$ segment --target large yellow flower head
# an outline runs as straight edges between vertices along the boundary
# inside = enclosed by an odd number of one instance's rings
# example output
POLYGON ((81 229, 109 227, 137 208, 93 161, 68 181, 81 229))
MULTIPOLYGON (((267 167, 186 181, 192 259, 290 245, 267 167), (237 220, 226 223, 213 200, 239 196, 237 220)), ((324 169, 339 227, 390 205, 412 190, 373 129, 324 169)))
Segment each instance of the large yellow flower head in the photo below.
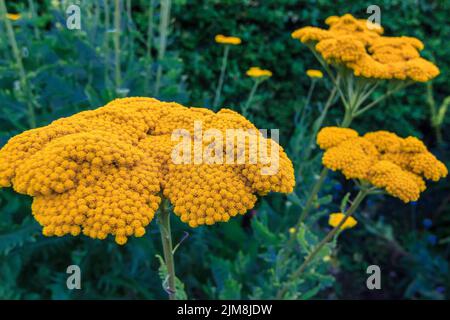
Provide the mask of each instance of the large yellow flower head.
POLYGON ((298 29, 292 33, 292 37, 312 46, 329 64, 343 65, 352 70, 355 76, 367 78, 409 80, 425 82, 434 78, 439 74, 439 70, 434 64, 420 56, 420 52, 424 47, 422 42, 418 39, 410 37, 388 37, 382 35, 384 31, 380 26, 368 22, 364 19, 357 19, 348 13, 340 17, 334 16, 328 18, 325 23, 329 25, 329 29, 323 29, 309 26, 298 29))
POLYGON ((347 179, 359 179, 367 182, 406 202, 418 200, 420 195, 426 188, 424 179, 436 181, 447 176, 448 172, 446 166, 430 153, 422 141, 414 137, 401 138, 393 133, 385 131, 370 132, 360 137, 357 132, 351 129, 334 127, 324 127, 317 136, 317 142, 320 147, 325 150, 322 160, 324 166, 334 171, 338 170, 342 172, 347 179))
MULTIPOLYGON (((47 236, 71 234, 75 236, 81 233, 93 238, 104 239, 110 234, 115 236, 116 243, 124 244, 129 236, 141 237, 145 232, 145 228, 152 220, 160 204, 162 194, 172 202, 175 214, 192 227, 226 221, 238 214, 243 214, 255 205, 257 194, 263 195, 271 191, 288 193, 292 191, 295 183, 292 163, 276 142, 261 135, 256 135, 258 141, 267 143, 272 149, 277 151, 279 166, 277 170, 268 170, 269 162, 250 162, 248 153, 244 162, 220 163, 190 161, 200 153, 191 152, 204 147, 204 152, 217 153, 229 146, 220 135, 228 129, 257 130, 250 122, 236 112, 224 109, 216 113, 203 108, 188 108, 175 103, 168 103, 149 98, 127 98, 115 100, 100 108, 57 120, 47 126, 27 131, 12 138, 0 151, 0 187, 12 186, 17 192, 33 196, 32 212, 35 218, 43 227, 43 234, 47 236), (180 163, 174 153, 180 137, 173 139, 173 133, 180 131, 189 142, 187 152, 189 161, 180 163), (202 132, 195 126, 196 122, 203 124, 202 130, 214 129, 219 134, 211 144, 211 137, 201 142, 202 132)), ((233 146, 236 156, 244 150, 249 152, 249 144, 233 146)))

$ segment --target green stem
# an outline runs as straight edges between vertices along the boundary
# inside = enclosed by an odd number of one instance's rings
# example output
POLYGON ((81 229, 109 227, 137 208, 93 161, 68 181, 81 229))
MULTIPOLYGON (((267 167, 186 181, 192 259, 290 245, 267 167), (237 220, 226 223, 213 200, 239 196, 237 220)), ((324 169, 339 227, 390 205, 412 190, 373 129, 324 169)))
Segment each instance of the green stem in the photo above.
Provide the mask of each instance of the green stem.
POLYGON ((261 81, 260 80, 256 79, 251 90, 248 98, 246 103, 242 109, 242 113, 245 117, 248 115, 248 111, 251 105, 251 103, 253 99, 259 85, 261 81))
POLYGON ((108 82, 109 64, 110 66, 109 60, 110 56, 109 55, 109 41, 110 21, 110 17, 109 0, 104 0, 104 16, 105 20, 104 21, 105 29, 104 44, 103 42, 104 50, 105 61, 104 74, 104 79, 106 86, 108 82))
MULTIPOLYGON (((311 98, 315 88, 316 82, 315 78, 314 80, 313 78, 310 87, 308 91, 307 98, 302 110, 300 117, 300 121, 304 120, 305 114, 306 114, 306 110, 308 107, 310 103, 311 98)), ((296 115, 295 123, 298 123, 299 120, 297 115, 298 113, 296 115)))
POLYGON ((413 83, 414 82, 401 82, 400 85, 396 86, 392 89, 389 89, 386 93, 359 110, 355 110, 354 114, 354 118, 355 118, 361 115, 372 108, 385 99, 395 93, 405 88, 413 83))
POLYGON ((148 92, 150 85, 151 77, 152 55, 153 30, 154 18, 154 0, 149 0, 149 10, 147 34, 146 48, 147 60, 148 58, 147 64, 146 77, 145 88, 145 92, 148 92))
POLYGON ((127 20, 127 24, 128 38, 127 36, 128 44, 129 60, 131 64, 135 58, 135 39, 134 41, 135 36, 134 27, 134 23, 132 17, 132 5, 131 0, 127 0, 126 5, 127 20))
POLYGON ((122 80, 121 77, 120 52, 121 50, 120 45, 121 23, 121 0, 115 0, 114 24, 115 33, 114 34, 114 39, 115 61, 115 79, 116 91, 121 88, 121 84, 122 80))
MULTIPOLYGON (((308 198, 305 206, 303 209, 297 225, 298 227, 302 223, 308 214, 312 207, 312 205, 317 196, 317 195, 321 188, 329 171, 329 168, 324 167, 317 181, 313 187, 311 193, 308 198)), ((352 108, 346 108, 344 118, 340 126, 344 128, 349 127, 353 119, 352 108)))
POLYGON ((317 195, 320 190, 327 175, 329 170, 328 168, 324 167, 321 172, 319 178, 313 187, 313 188, 310 195, 307 200, 305 207, 304 207, 297 223, 297 226, 301 226, 300 225, 304 220, 308 214, 311 209, 315 199, 316 199, 317 195))
POLYGON ((159 211, 158 222, 159 224, 163 249, 164 259, 167 269, 168 275, 166 291, 168 292, 170 300, 176 300, 175 273, 175 268, 173 252, 173 248, 170 223, 170 214, 167 208, 166 200, 163 198, 159 211))
POLYGON ((37 25, 36 16, 37 18, 37 13, 34 5, 34 1, 32 0, 28 0, 29 7, 31 15, 31 17, 33 20, 33 26, 35 37, 36 39, 40 40, 40 36, 39 29, 37 25))
POLYGON ((15 60, 19 73, 19 77, 21 86, 25 91, 27 103, 27 108, 29 125, 32 129, 36 127, 36 119, 35 112, 33 104, 33 99, 30 87, 26 77, 26 74, 22 60, 21 54, 18 48, 15 36, 14 31, 10 22, 7 17, 7 11, 6 6, 4 0, 0 0, 0 19, 4 20, 5 25, 9 42, 12 49, 15 60))
POLYGON ((218 105, 220 102, 221 93, 224 81, 228 58, 230 47, 229 45, 225 45, 223 58, 222 59, 221 71, 217 87, 215 93, 215 97, 213 103, 213 110, 217 110, 218 105))
POLYGON ((288 280, 284 286, 280 289, 277 295, 277 299, 282 299, 288 290, 288 287, 290 283, 300 277, 307 267, 314 259, 324 246, 331 240, 344 224, 348 218, 352 216, 363 200, 370 191, 363 189, 358 193, 349 209, 345 213, 344 217, 337 226, 332 229, 319 243, 313 250, 306 258, 304 262, 291 274, 288 280))
POLYGON ((162 74, 162 62, 164 58, 167 44, 168 30, 169 23, 170 19, 171 0, 161 0, 161 7, 159 29, 159 37, 158 60, 158 66, 156 75, 156 79, 154 91, 154 95, 157 96, 159 95, 160 86, 162 74))
POLYGON ((321 65, 327 73, 334 85, 337 89, 339 93, 340 98, 345 107, 346 106, 348 105, 348 102, 340 86, 338 77, 334 76, 333 72, 332 71, 329 67, 328 65, 312 47, 309 47, 312 52, 321 65))
MULTIPOLYGON (((336 87, 333 87, 332 91, 331 91, 326 103, 322 112, 316 121, 313 128, 313 133, 312 133, 308 144, 306 150, 305 154, 303 158, 305 160, 309 159, 312 150, 315 143, 316 137, 318 132, 321 127, 330 107, 331 107, 332 104, 336 95, 337 91, 336 87)), ((303 165, 306 162, 302 162, 303 165)))

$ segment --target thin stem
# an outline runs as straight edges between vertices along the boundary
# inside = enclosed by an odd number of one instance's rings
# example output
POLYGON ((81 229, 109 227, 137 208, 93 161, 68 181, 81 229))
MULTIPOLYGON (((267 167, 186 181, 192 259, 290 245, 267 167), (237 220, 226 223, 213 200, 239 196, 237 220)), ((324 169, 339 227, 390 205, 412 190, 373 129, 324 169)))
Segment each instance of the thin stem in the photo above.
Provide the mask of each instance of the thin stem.
POLYGON ((6 6, 4 0, 0 0, 0 19, 4 20, 8 38, 19 73, 19 77, 21 86, 25 91, 27 103, 27 108, 29 125, 32 129, 36 127, 36 119, 35 112, 33 104, 33 100, 30 87, 26 77, 26 74, 22 60, 21 54, 18 48, 15 36, 14 31, 10 22, 7 18, 7 11, 6 6))
POLYGON ((152 66, 152 49, 153 35, 154 13, 154 1, 156 0, 149 0, 149 10, 147 34, 146 48, 146 52, 148 61, 147 63, 146 78, 145 86, 146 90, 145 90, 147 93, 150 86, 152 66))
POLYGON ((246 116, 248 115, 248 111, 251 105, 251 103, 259 85, 261 81, 259 80, 255 80, 246 103, 243 109, 242 108, 242 113, 245 117, 246 116))
POLYGON ((160 86, 162 74, 162 62, 165 56, 166 47, 167 45, 168 29, 170 18, 171 0, 161 0, 161 8, 159 28, 159 36, 158 59, 158 66, 156 75, 156 79, 154 91, 154 95, 157 96, 159 95, 160 86))
MULTIPOLYGON (((311 135, 308 143, 306 149, 304 156, 302 158, 305 160, 309 159, 312 150, 315 143, 316 137, 319 130, 323 123, 324 119, 325 119, 329 109, 333 103, 334 99, 336 95, 337 91, 336 87, 333 87, 332 91, 331 91, 326 103, 322 112, 314 124, 313 128, 313 132, 311 135)), ((303 166, 299 167, 299 171, 301 174, 303 166)), ((306 162, 302 162, 302 165, 305 163, 306 162)))
POLYGON ((175 273, 175 267, 173 253, 173 248, 171 232, 170 221, 170 214, 167 208, 166 200, 163 198, 159 211, 158 222, 159 224, 163 249, 164 257, 164 261, 166 265, 168 274, 167 287, 165 288, 169 295, 169 300, 176 300, 175 273))
POLYGON ((134 24, 131 11, 132 11, 132 5, 131 0, 127 0, 126 4, 127 24, 128 37, 127 38, 128 42, 128 46, 129 58, 130 64, 135 58, 135 54, 134 56, 135 51, 134 46, 135 48, 134 41, 135 35, 134 28, 134 24))
POLYGON ((109 43, 110 21, 110 15, 109 0, 104 0, 104 21, 105 29, 104 44, 103 42, 104 48, 105 63, 104 72, 104 78, 105 84, 108 83, 108 79, 109 67, 110 63, 109 62, 110 55, 109 54, 109 43))
POLYGON ((363 200, 370 191, 363 189, 358 193, 349 209, 345 213, 344 217, 337 226, 332 229, 319 243, 306 258, 304 262, 291 274, 288 280, 284 286, 279 291, 277 295, 277 299, 282 299, 288 290, 288 284, 300 277, 307 267, 314 259, 321 250, 336 234, 344 224, 348 218, 352 216, 363 200))
POLYGON ((33 26, 35 37, 35 38, 39 40, 40 38, 40 34, 39 29, 37 25, 36 16, 37 18, 37 13, 34 5, 34 1, 32 0, 28 0, 29 9, 31 14, 31 18, 33 19, 33 26))
MULTIPOLYGON (((300 120, 303 120, 305 116, 306 112, 306 110, 308 107, 309 106, 313 91, 314 91, 316 83, 316 81, 317 80, 313 79, 312 80, 310 87, 308 91, 307 98, 302 110, 300 117, 300 120)), ((297 111, 295 118, 295 123, 298 123, 298 113, 297 111)))
POLYGON ((313 187, 311 193, 308 198, 297 223, 297 226, 301 226, 299 225, 304 221, 308 214, 311 209, 315 199, 316 199, 317 195, 320 190, 329 170, 328 168, 324 167, 321 172, 319 178, 313 187))
POLYGON ((120 53, 121 50, 120 45, 121 23, 121 0, 115 0, 114 24, 115 31, 114 36, 115 63, 115 79, 116 91, 121 88, 121 84, 122 80, 121 78, 120 53))
POLYGON ((370 103, 363 108, 360 109, 354 113, 354 117, 357 117, 369 110, 388 97, 402 89, 403 89, 412 84, 412 82, 403 83, 403 81, 401 84, 392 89, 390 89, 383 95, 370 103))
POLYGON ((228 58, 230 47, 229 45, 225 45, 223 58, 222 59, 221 71, 217 87, 215 93, 215 97, 213 103, 213 110, 217 110, 218 105, 220 102, 221 93, 224 81, 228 58))
POLYGON ((337 88, 340 97, 344 105, 344 106, 348 106, 348 102, 346 98, 339 85, 338 78, 334 76, 333 72, 331 70, 328 66, 328 65, 317 53, 312 47, 309 47, 316 58, 330 77, 333 83, 337 88))

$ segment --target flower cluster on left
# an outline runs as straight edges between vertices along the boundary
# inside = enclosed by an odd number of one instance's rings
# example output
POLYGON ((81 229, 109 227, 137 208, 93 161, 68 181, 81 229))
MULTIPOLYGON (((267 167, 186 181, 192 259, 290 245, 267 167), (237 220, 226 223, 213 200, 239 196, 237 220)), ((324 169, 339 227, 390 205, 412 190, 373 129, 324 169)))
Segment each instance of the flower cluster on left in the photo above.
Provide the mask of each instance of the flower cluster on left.
POLYGON ((168 103, 149 98, 127 98, 115 100, 103 107, 57 120, 45 127, 30 130, 12 138, 0 151, 0 187, 12 186, 17 192, 33 196, 32 212, 35 218, 43 227, 43 235, 50 236, 77 235, 81 233, 93 238, 104 239, 111 233, 118 244, 125 244, 129 236, 139 237, 145 235, 145 228, 152 220, 161 201, 161 193, 172 202, 175 214, 192 227, 226 221, 238 213, 243 214, 255 205, 257 194, 264 194, 270 191, 291 192, 295 183, 292 164, 280 146, 280 170, 270 176, 261 175, 258 164, 172 164, 171 153, 176 142, 171 140, 172 131, 182 127, 193 133, 193 122, 199 120, 207 127, 222 130, 229 128, 256 129, 248 120, 233 111, 224 109, 216 113, 206 109, 185 107, 175 103, 168 103))

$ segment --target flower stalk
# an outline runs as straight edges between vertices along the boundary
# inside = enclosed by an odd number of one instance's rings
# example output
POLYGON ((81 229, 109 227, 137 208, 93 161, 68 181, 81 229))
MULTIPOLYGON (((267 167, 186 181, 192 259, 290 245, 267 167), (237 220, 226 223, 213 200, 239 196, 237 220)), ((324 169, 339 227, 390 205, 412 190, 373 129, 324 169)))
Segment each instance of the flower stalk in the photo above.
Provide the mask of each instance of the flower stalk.
POLYGON ((319 243, 311 252, 306 258, 304 262, 291 274, 288 280, 284 286, 278 291, 276 298, 281 300, 287 292, 289 283, 301 276, 307 267, 314 259, 324 246, 338 233, 349 217, 351 217, 364 199, 370 192, 370 189, 362 188, 358 193, 349 209, 345 213, 344 217, 337 226, 332 229, 319 243))
POLYGON ((156 0, 149 0, 148 26, 147 30, 146 49, 146 56, 148 61, 146 71, 145 92, 148 92, 149 90, 152 72, 152 52, 153 36, 154 14, 154 1, 156 0))
POLYGON ((167 269, 168 276, 167 280, 163 284, 164 288, 168 294, 170 300, 176 300, 175 273, 174 253, 172 239, 170 221, 170 213, 167 207, 167 201, 163 199, 159 210, 158 221, 161 235, 161 239, 163 248, 164 261, 166 265, 167 269))
POLYGON ((7 11, 6 6, 4 0, 0 0, 0 19, 4 20, 5 25, 7 33, 8 40, 12 50, 19 73, 19 79, 21 87, 25 91, 27 103, 28 120, 30 128, 36 128, 36 119, 32 96, 31 89, 27 80, 26 74, 21 55, 20 51, 19 51, 14 31, 12 26, 10 22, 7 18, 7 11))
POLYGON ((103 8, 104 10, 104 17, 105 33, 103 41, 104 55, 105 59, 104 74, 104 79, 105 83, 109 83, 108 82, 109 75, 108 77, 109 69, 109 57, 110 59, 109 50, 109 43, 110 21, 110 15, 109 0, 104 0, 103 8))
POLYGON ((170 18, 171 0, 161 0, 160 16, 159 31, 159 36, 158 59, 158 66, 156 74, 156 78, 154 91, 154 95, 158 97, 160 88, 162 75, 162 62, 165 56, 166 48, 167 47, 168 29, 170 18))
POLYGON ((37 16, 36 7, 35 9, 34 1, 32 0, 28 0, 28 4, 31 16, 31 17, 34 21, 33 26, 34 33, 37 40, 40 40, 40 34, 38 26, 35 20, 36 20, 37 16))
POLYGON ((261 79, 256 78, 253 85, 248 98, 245 104, 242 109, 242 113, 244 117, 248 117, 248 112, 249 110, 255 94, 259 85, 262 81, 261 79))
POLYGON ((438 146, 443 144, 443 139, 442 132, 441 128, 444 120, 445 115, 450 104, 450 96, 447 96, 439 107, 437 107, 433 94, 433 86, 430 81, 427 85, 427 103, 429 107, 430 111, 430 124, 435 132, 437 142, 438 146))
POLYGON ((225 45, 224 50, 224 54, 222 60, 221 71, 217 87, 215 93, 215 97, 213 103, 213 109, 216 110, 220 102, 221 94, 224 81, 228 58, 230 47, 230 45, 225 45))
POLYGON ((120 45, 121 23, 121 0, 115 0, 114 23, 114 40, 115 62, 115 78, 116 92, 121 88, 121 81, 122 83, 121 74, 121 65, 120 61, 121 49, 120 45))

